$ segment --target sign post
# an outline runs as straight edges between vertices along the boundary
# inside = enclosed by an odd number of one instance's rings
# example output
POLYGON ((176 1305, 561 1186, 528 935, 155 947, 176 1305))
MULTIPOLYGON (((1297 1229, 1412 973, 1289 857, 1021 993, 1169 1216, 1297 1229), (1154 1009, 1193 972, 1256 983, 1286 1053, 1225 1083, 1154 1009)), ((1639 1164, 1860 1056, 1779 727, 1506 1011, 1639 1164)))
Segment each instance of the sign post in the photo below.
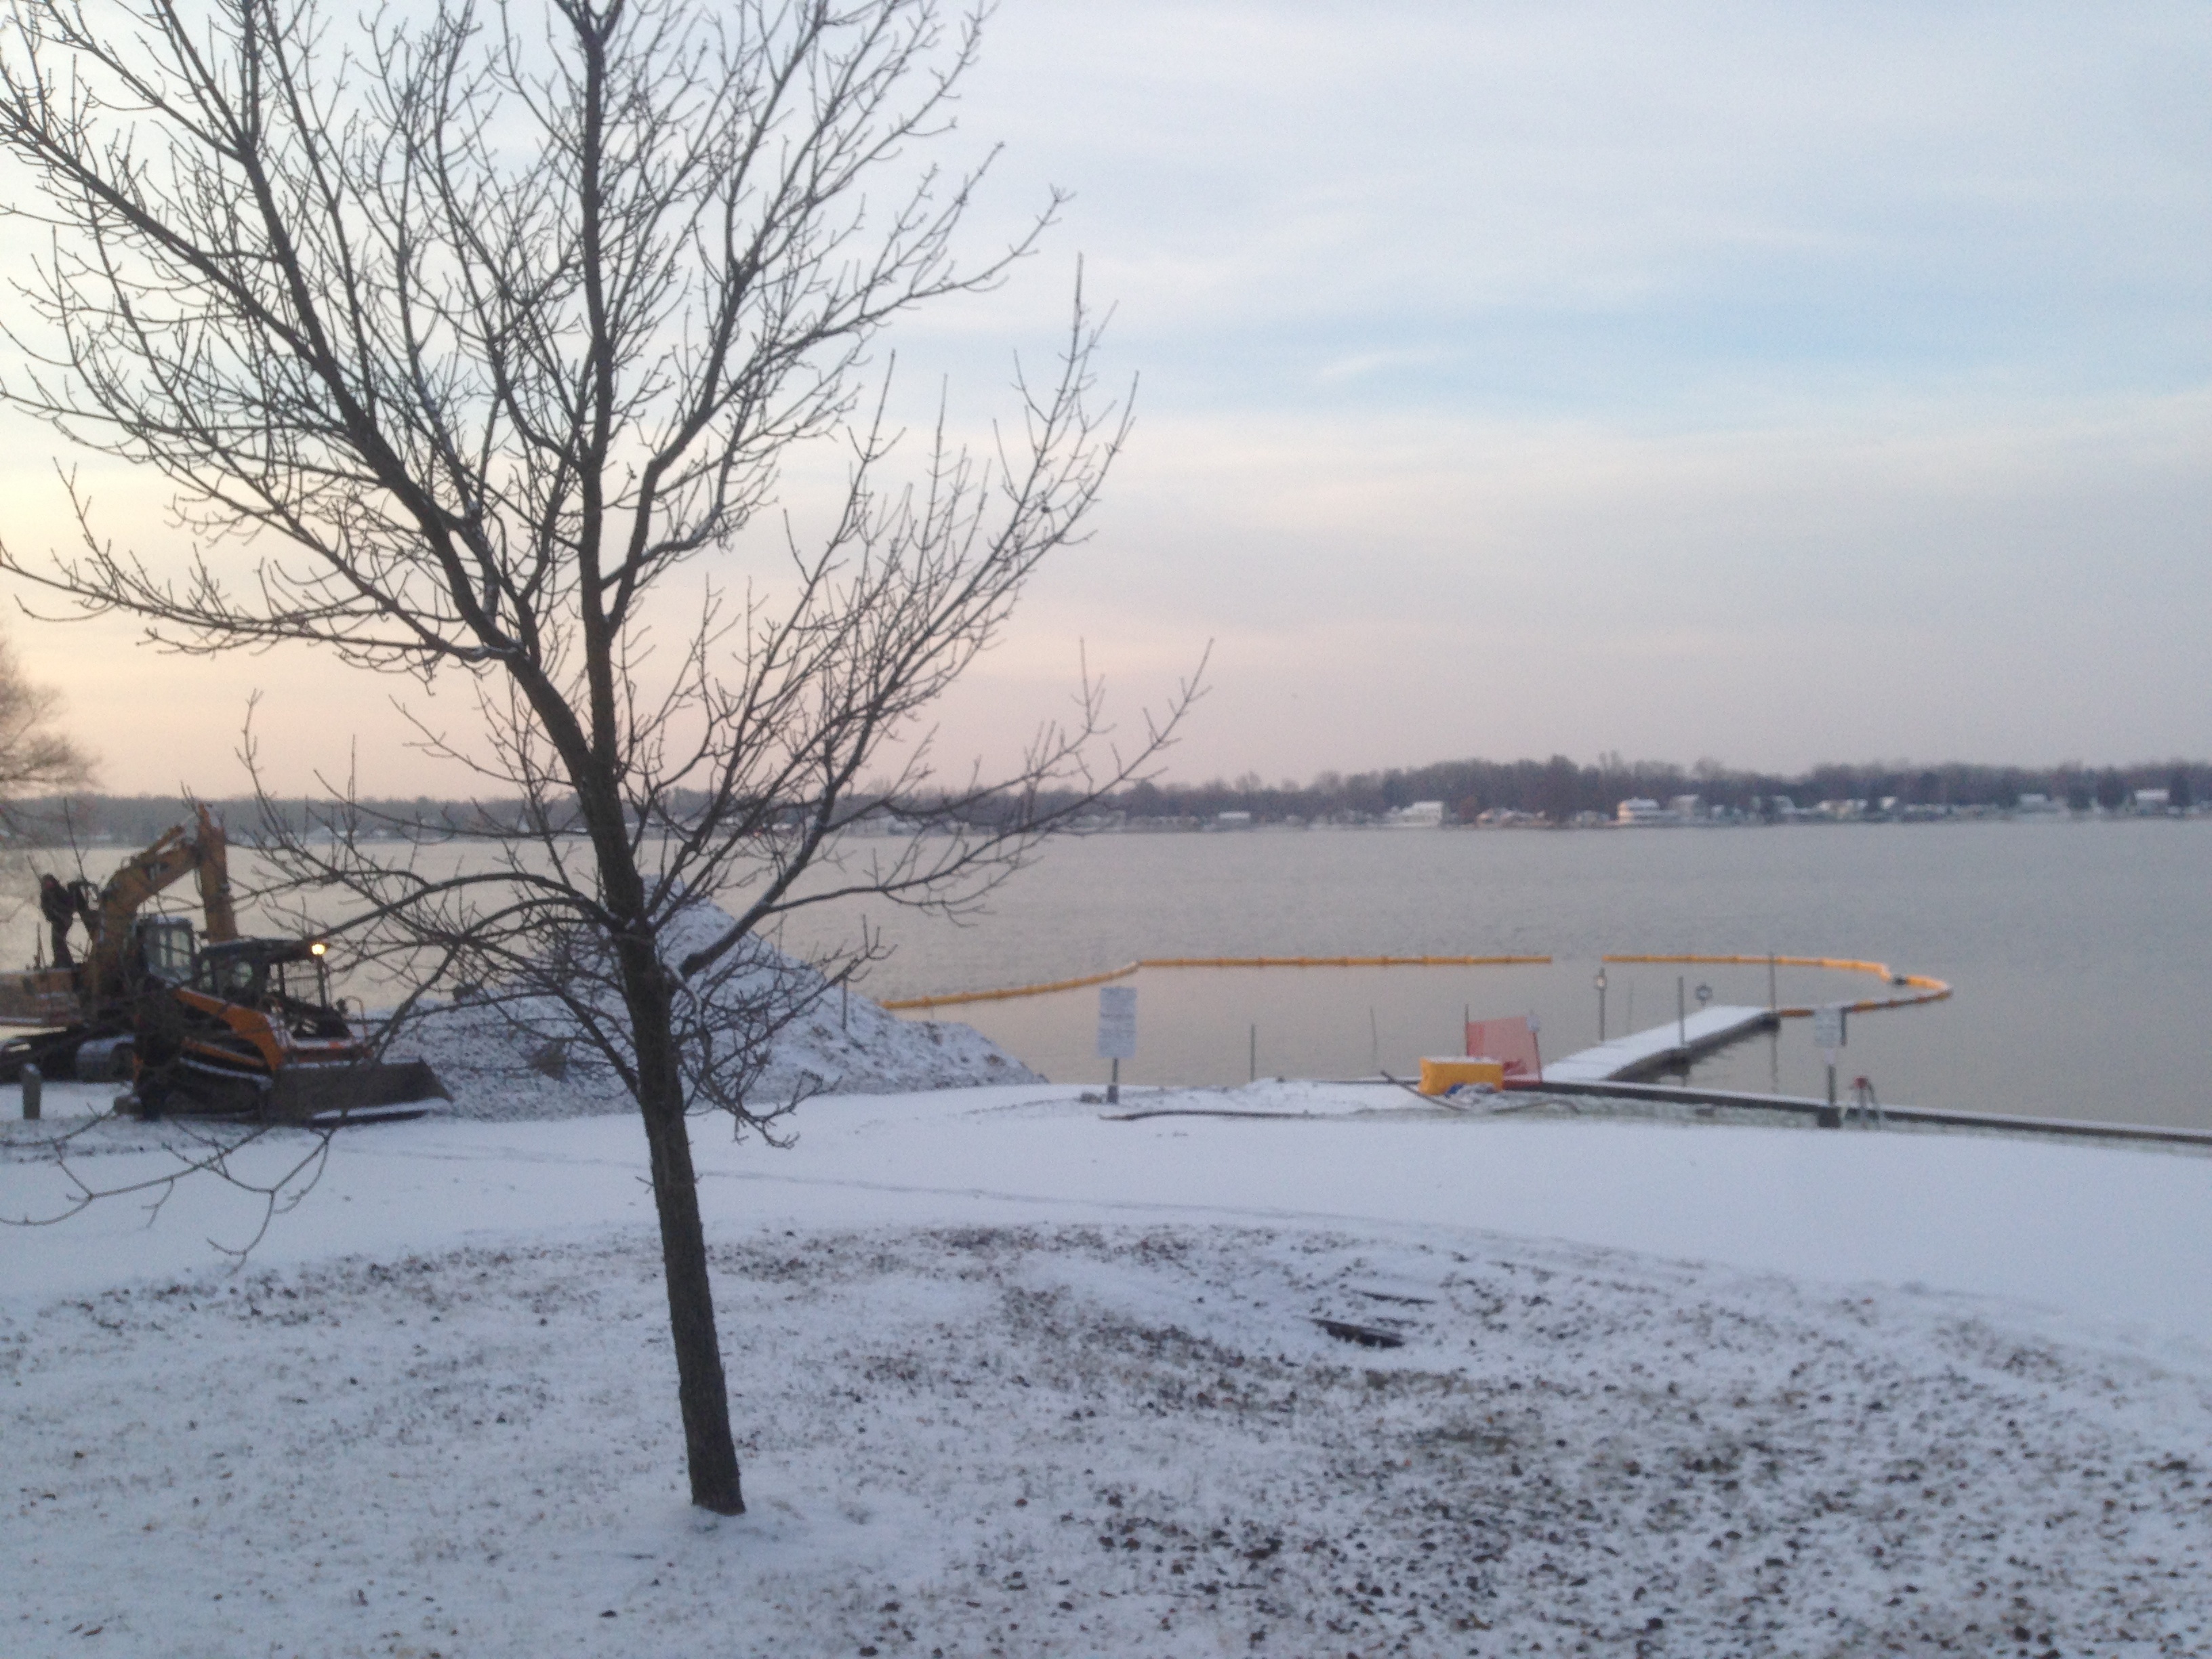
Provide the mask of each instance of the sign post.
POLYGON ((1110 985, 1100 988, 1097 1054, 1111 1061, 1107 1103, 1118 1104, 1119 1066, 1121 1060, 1136 1056, 1137 990, 1133 986, 1110 985))
POLYGON ((1838 1106, 1837 1079, 1838 1053, 1847 1042, 1847 1008, 1843 1005, 1832 1004, 1816 1007, 1813 1012, 1814 1040, 1824 1052, 1826 1064, 1826 1091, 1827 1104, 1832 1111, 1838 1106))

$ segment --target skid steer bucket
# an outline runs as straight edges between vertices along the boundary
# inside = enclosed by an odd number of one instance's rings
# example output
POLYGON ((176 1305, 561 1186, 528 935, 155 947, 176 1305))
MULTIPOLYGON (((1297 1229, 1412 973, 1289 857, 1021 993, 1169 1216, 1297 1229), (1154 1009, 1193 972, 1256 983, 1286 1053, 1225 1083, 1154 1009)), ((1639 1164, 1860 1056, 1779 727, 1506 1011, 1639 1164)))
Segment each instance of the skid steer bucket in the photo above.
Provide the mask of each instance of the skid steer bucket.
POLYGON ((427 1061, 416 1060, 401 1062, 343 1064, 295 1064, 285 1066, 274 1077, 263 1103, 264 1115, 271 1121, 287 1122, 353 1121, 393 1115, 418 1115, 430 1100, 452 1097, 427 1061), (416 1111, 401 1115, 396 1109, 412 1105, 416 1111))

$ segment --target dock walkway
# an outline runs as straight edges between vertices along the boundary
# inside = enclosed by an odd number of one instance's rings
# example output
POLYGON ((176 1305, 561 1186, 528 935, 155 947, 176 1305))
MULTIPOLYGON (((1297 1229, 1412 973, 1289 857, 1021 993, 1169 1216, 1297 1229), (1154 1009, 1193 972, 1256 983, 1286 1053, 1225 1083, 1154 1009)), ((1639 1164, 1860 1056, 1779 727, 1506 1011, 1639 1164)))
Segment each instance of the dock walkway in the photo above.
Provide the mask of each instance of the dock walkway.
POLYGON ((1584 1083, 1635 1080, 1683 1065, 1755 1030, 1771 1028, 1779 1018, 1774 1010, 1755 1006, 1717 1006, 1704 1008, 1680 1022, 1674 1020, 1596 1045, 1543 1066, 1544 1082, 1584 1083))

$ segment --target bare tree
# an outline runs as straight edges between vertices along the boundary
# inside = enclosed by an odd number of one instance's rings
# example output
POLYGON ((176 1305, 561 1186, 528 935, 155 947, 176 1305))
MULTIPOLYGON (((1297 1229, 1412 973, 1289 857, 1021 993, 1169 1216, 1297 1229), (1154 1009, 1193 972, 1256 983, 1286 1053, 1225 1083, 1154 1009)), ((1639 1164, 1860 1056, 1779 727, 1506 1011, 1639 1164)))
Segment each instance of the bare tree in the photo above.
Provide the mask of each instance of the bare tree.
POLYGON ((74 788, 88 779, 91 761, 76 743, 55 726, 60 698, 52 690, 33 684, 25 675, 9 641, 0 636, 0 826, 14 836, 25 832, 15 804, 24 797, 74 788))
POLYGON ((888 324, 930 301, 989 289, 1034 246, 1057 201, 1010 247, 963 264, 954 240, 980 176, 921 167, 912 150, 944 132, 981 25, 924 0, 573 0, 480 9, 463 0, 375 15, 345 38, 318 0, 14 0, 0 70, 0 142, 39 181, 38 205, 9 211, 51 233, 15 340, 27 366, 0 393, 83 444, 160 469, 195 549, 182 570, 111 547, 77 496, 82 548, 40 560, 0 550, 0 565, 90 614, 131 613, 163 646, 205 652, 307 641, 371 669, 466 678, 481 718, 464 733, 422 726, 422 740, 522 808, 483 818, 481 854, 461 866, 391 855, 340 787, 335 840, 273 846, 299 880, 350 891, 367 949, 406 956, 417 994, 437 975, 485 981, 602 1057, 636 1099, 650 1147, 694 1503, 727 1513, 743 1509, 686 1122, 687 1106, 716 1106, 760 1128, 790 1103, 752 1097, 763 1035, 868 955, 864 939, 810 975, 781 972, 758 939, 793 907, 861 890, 922 905, 965 903, 1087 799, 1134 775, 1188 706, 1188 689, 1123 751, 1110 744, 1091 683, 1006 779, 938 780, 917 717, 995 636, 1037 562, 1080 534, 1126 429, 1123 407, 1095 396, 1095 324, 1080 300, 1049 375, 1018 380, 1019 421, 974 453, 939 419, 900 482, 873 346, 888 324), (732 545, 775 502, 787 453, 817 441, 845 445, 847 483, 813 540, 779 525, 779 576, 655 608, 672 574, 732 545), (848 854, 854 820, 896 807, 945 830, 848 854), (656 659, 651 623, 690 611, 656 659))

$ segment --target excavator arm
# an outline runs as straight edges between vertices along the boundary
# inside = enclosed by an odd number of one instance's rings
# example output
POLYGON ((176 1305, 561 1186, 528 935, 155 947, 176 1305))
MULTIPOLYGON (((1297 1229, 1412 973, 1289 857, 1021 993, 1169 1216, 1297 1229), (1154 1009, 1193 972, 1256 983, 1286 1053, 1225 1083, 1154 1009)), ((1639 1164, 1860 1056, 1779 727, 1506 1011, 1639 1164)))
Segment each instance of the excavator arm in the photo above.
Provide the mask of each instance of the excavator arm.
POLYGON ((234 941, 238 934, 227 868, 227 841, 205 805, 197 806, 198 837, 189 837, 182 827, 173 827, 125 863, 108 880, 97 900, 97 925, 84 967, 86 1006, 95 1008, 120 991, 125 956, 136 914, 152 898, 190 872, 196 872, 205 915, 204 937, 211 942, 234 941))
POLYGON ((227 866, 227 840, 222 826, 212 817, 204 805, 196 805, 199 832, 196 872, 204 915, 204 937, 211 943, 234 942, 239 937, 227 866))

